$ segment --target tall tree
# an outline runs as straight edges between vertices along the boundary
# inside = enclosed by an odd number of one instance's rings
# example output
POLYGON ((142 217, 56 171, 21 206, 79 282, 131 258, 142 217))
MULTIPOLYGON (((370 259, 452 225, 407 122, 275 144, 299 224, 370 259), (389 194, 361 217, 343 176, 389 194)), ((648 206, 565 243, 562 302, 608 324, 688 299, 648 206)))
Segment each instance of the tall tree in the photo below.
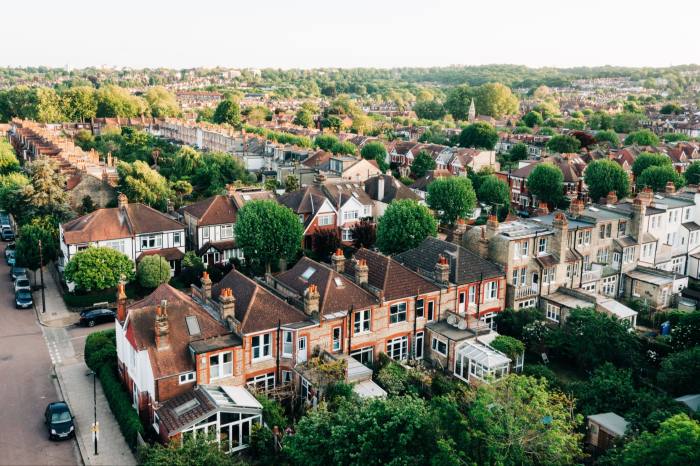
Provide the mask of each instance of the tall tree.
POLYGON ((311 128, 314 124, 313 115, 312 113, 305 109, 300 109, 296 114, 293 123, 300 126, 307 128, 311 128))
POLYGON ((495 175, 490 175, 483 180, 480 185, 478 190, 477 197, 481 202, 492 206, 500 221, 504 221, 507 216, 510 208, 510 203, 511 193, 508 185, 505 181, 498 179, 495 175))
POLYGON ((231 98, 227 98, 219 103, 213 115, 213 122, 221 124, 225 123, 237 128, 241 128, 241 112, 239 104, 231 98))
POLYGON ((489 150, 493 150, 498 140, 498 134, 495 128, 489 124, 484 122, 476 122, 464 128, 460 134, 459 139, 460 146, 465 147, 474 147, 489 150))
POLYGON ((421 119, 436 120, 442 119, 445 114, 445 109, 443 105, 439 102, 434 100, 425 100, 423 101, 419 101, 414 105, 413 109, 417 117, 421 119))
POLYGON ((672 161, 667 155, 645 152, 641 152, 636 158, 633 163, 632 168, 633 173, 637 178, 646 169, 652 166, 672 166, 672 161))
POLYGON ((62 94, 65 104, 65 110, 66 116, 70 121, 79 122, 83 122, 91 119, 95 117, 97 113, 97 100, 94 88, 87 86, 73 87, 67 90, 62 94))
POLYGON ((58 237, 56 229, 48 227, 39 222, 23 225, 20 229, 16 244, 16 264, 27 268, 31 270, 37 270, 41 263, 43 257, 43 266, 57 259, 59 250, 58 241, 58 237), (41 255, 39 249, 39 241, 41 241, 41 255))
POLYGON ((700 162, 693 162, 686 170, 683 174, 687 184, 693 184, 695 185, 700 184, 700 162))
POLYGON ((67 281, 75 283, 77 288, 84 291, 102 290, 115 287, 123 278, 128 281, 134 278, 133 262, 124 254, 109 247, 91 247, 79 252, 69 261, 65 268, 65 277, 67 281))
POLYGON ((476 195, 471 182, 467 177, 450 177, 448 178, 441 178, 434 181, 428 186, 427 202, 431 209, 435 210, 438 214, 442 223, 452 225, 460 218, 465 218, 471 215, 476 205, 476 195))
POLYGON ((435 169, 436 167, 436 162, 428 152, 424 150, 420 150, 416 157, 411 165, 411 175, 415 178, 420 178, 426 175, 426 173, 435 169))
POLYGON ((148 104, 144 99, 130 94, 127 89, 112 85, 108 85, 99 88, 96 93, 97 106, 96 113, 96 117, 133 117, 148 114, 148 104))
POLYGON ((0 175, 7 175, 7 174, 19 171, 20 167, 19 161, 12 146, 8 142, 4 140, 0 139, 0 175))
POLYGON ((518 111, 519 102, 516 96, 512 94, 511 89, 500 83, 487 83, 477 87, 474 95, 477 114, 490 116, 497 119, 514 114, 518 111))
POLYGON ((69 217, 70 208, 68 206, 68 194, 65 188, 66 181, 64 176, 58 170, 54 162, 47 158, 41 158, 26 165, 26 170, 29 177, 30 183, 23 188, 22 195, 26 202, 31 213, 36 216, 55 215, 64 220, 69 217))
POLYGON ((36 96, 36 120, 43 123, 61 122, 65 117, 63 113, 63 108, 61 98, 54 89, 41 87, 35 90, 36 96))
POLYGON ((552 152, 557 153, 574 153, 578 151, 580 147, 580 141, 574 137, 566 135, 558 135, 551 138, 547 143, 547 149, 552 152))
POLYGON ((596 132, 595 137, 596 141, 600 143, 601 142, 608 142, 613 147, 617 147, 621 144, 618 135, 612 130, 602 130, 596 132))
POLYGON ((429 210, 424 206, 413 200, 404 199, 392 202, 379 220, 377 228, 377 247, 385 254, 393 254, 402 252, 417 246, 428 236, 435 236, 437 232, 437 224, 429 210))
POLYGON ((588 165, 584 173, 584 179, 589 190, 589 194, 592 200, 596 201, 614 191, 617 195, 618 199, 622 199, 629 194, 629 178, 627 174, 618 163, 607 159, 600 159, 592 162, 588 165))
POLYGON ((561 202, 563 195, 563 186, 564 178, 561 170, 556 166, 550 163, 539 163, 528 176, 526 184, 528 191, 535 195, 539 200, 556 205, 561 202))
POLYGON ((137 161, 131 164, 126 162, 120 162, 117 167, 119 178, 119 187, 122 193, 126 195, 130 202, 140 202, 163 211, 167 208, 167 201, 172 198, 173 194, 171 189, 167 180, 155 170, 151 168, 145 162, 137 161))
POLYGON ((657 192, 661 192, 665 190, 668 183, 672 182, 677 189, 683 186, 684 180, 682 176, 670 165, 665 165, 663 166, 652 166, 645 169, 636 180, 637 187, 641 189, 648 186, 657 192))
POLYGON ((530 111, 523 117, 523 121, 525 125, 531 128, 542 125, 544 121, 541 113, 534 111, 530 111))
POLYGON ((469 108, 473 98, 473 91, 468 85, 464 84, 456 87, 449 91, 444 106, 447 111, 452 115, 455 120, 467 120, 469 108))
POLYGON ((144 96, 149 105, 151 113, 154 117, 174 117, 180 115, 180 106, 175 95, 162 86, 149 87, 144 96))
POLYGON ((660 142, 658 137, 654 133, 647 129, 643 129, 631 133, 626 137, 624 143, 627 145, 635 144, 645 146, 657 146, 660 142))
POLYGON ((239 180, 245 184, 253 182, 254 178, 245 169, 241 162, 234 158, 229 154, 221 152, 208 152, 201 156, 201 162, 192 177, 192 183, 198 192, 202 193, 206 196, 217 194, 224 190, 226 185, 239 180))

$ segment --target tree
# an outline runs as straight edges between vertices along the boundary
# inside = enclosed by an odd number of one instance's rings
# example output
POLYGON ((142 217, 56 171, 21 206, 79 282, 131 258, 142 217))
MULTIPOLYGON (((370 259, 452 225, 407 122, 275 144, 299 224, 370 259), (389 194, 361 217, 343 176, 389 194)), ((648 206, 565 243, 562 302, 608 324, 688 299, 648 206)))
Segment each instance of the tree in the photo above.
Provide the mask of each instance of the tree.
POLYGON ((73 256, 65 267, 65 275, 66 281, 75 283, 77 288, 84 291, 101 290, 114 287, 124 278, 127 282, 134 278, 133 262, 125 254, 108 247, 89 247, 73 256))
POLYGON ((498 140, 498 134, 495 128, 487 123, 483 122, 476 122, 464 128, 460 134, 459 139, 459 145, 462 147, 474 147, 489 150, 493 150, 498 140))
POLYGON ((700 346, 696 346, 689 349, 671 354, 664 359, 661 364, 661 369, 658 374, 657 378, 659 385, 670 393, 675 396, 697 393, 700 391, 700 346))
POLYGON ((480 202, 492 206, 500 221, 505 220, 510 209, 510 203, 511 193, 508 184, 504 181, 499 179, 494 175, 490 175, 479 185, 477 196, 480 202))
POLYGON ((196 437, 190 436, 182 442, 174 441, 165 446, 158 443, 145 445, 139 448, 139 463, 143 466, 182 465, 236 466, 241 464, 235 456, 227 454, 219 445, 216 440, 203 435, 199 435, 196 437))
POLYGON ((693 313, 681 314, 681 315, 671 332, 671 344, 675 350, 680 350, 689 349, 700 345, 700 312, 691 312, 693 313))
POLYGON ((388 255, 402 252, 418 246, 427 236, 435 236, 437 232, 437 223, 427 208, 413 200, 405 199, 392 202, 379 220, 377 230, 377 246, 383 253, 388 255))
POLYGON ((601 130, 595 133, 595 137, 598 142, 608 142, 613 147, 617 147, 621 144, 618 135, 612 130, 601 130))
POLYGON ((84 215, 92 212, 95 211, 97 207, 94 202, 91 196, 89 195, 84 195, 81 201, 80 213, 84 215))
POLYGON ((173 174, 178 178, 190 178, 201 165, 201 153, 193 148, 185 145, 180 148, 175 155, 173 163, 173 174))
POLYGON ((624 140, 625 145, 630 145, 634 144, 644 146, 657 146, 660 142, 658 137, 654 133, 647 129, 644 129, 630 133, 624 140))
POLYGON ((473 99, 472 89, 468 85, 464 84, 456 87, 450 90, 447 95, 447 98, 444 105, 445 110, 451 114, 455 120, 467 120, 470 105, 473 99))
POLYGON ((613 411, 623 415, 634 406, 636 390, 632 378, 632 373, 630 369, 618 369, 612 364, 607 362, 594 369, 593 374, 586 380, 575 382, 570 386, 577 400, 577 411, 586 416, 603 412, 613 411))
POLYGON ((87 86, 77 86, 69 89, 64 92, 62 96, 65 103, 65 112, 66 116, 70 121, 79 122, 90 120, 96 116, 97 112, 97 100, 94 88, 87 86))
POLYGON ((149 105, 152 115, 159 118, 168 117, 174 117, 180 115, 180 107, 175 95, 162 86, 149 87, 145 94, 145 98, 149 105))
POLYGON ((536 464, 563 465, 576 464, 583 456, 581 445, 582 435, 576 431, 582 420, 581 415, 573 415, 573 400, 561 392, 549 391, 546 380, 526 376, 510 375, 502 380, 494 383, 480 385, 468 413, 469 425, 473 440, 471 445, 476 464, 536 464))
POLYGON ((119 175, 119 188, 122 193, 126 195, 130 202, 140 202, 163 211, 167 209, 167 201, 171 198, 173 194, 167 180, 155 170, 149 167, 148 164, 142 161, 135 161, 134 163, 120 162, 117 167, 117 171, 119 175))
POLYGON ((284 185, 285 192, 289 193, 297 190, 301 187, 299 185, 299 181, 297 177, 291 174, 286 177, 284 185))
POLYGON ((420 150, 416 157, 411 165, 411 173, 414 178, 419 178, 424 177, 426 173, 435 169, 436 167, 436 161, 432 158, 428 152, 424 150, 420 150))
POLYGON ((8 142, 4 140, 0 140, 0 175, 7 175, 7 174, 19 171, 20 165, 18 160, 12 147, 8 142))
POLYGON ((294 124, 307 128, 311 128, 314 124, 313 115, 310 111, 302 108, 297 112, 293 121, 294 124))
POLYGON ((321 120, 321 124, 322 128, 327 128, 337 133, 343 128, 343 120, 339 116, 335 115, 331 115, 321 120))
POLYGON ((30 183, 23 188, 21 197, 26 204, 28 213, 34 216, 54 215, 59 216, 62 221, 70 217, 70 209, 68 205, 68 193, 65 188, 66 181, 65 176, 61 174, 54 162, 50 159, 43 157, 25 165, 30 183))
POLYGON ((419 101, 414 105, 413 109, 419 119, 438 120, 442 119, 445 114, 445 109, 443 105, 439 102, 434 100, 430 100, 426 101, 419 101))
POLYGON ((532 128, 536 126, 541 126, 544 121, 541 113, 534 111, 530 111, 523 117, 523 121, 527 127, 532 128))
POLYGON ((214 123, 223 124, 228 124, 236 128, 241 128, 241 113, 239 103, 230 98, 221 101, 218 105, 214 113, 213 118, 214 123))
POLYGON ((193 174, 191 181, 197 192, 207 196, 218 194, 224 190, 226 185, 240 180, 244 184, 253 182, 255 179, 245 168, 242 163, 229 154, 221 152, 207 152, 201 156, 201 162, 193 174))
POLYGON ((550 163, 539 163, 532 171, 527 179, 526 185, 528 190, 538 198, 538 200, 556 205, 560 203, 563 196, 563 186, 564 178, 561 170, 556 166, 550 163))
POLYGON ((524 160, 528 158, 528 148, 526 144, 522 143, 517 143, 510 147, 509 154, 510 161, 515 162, 520 160, 524 160))
POLYGON ((665 165, 663 166, 652 166, 645 169, 637 179, 636 183, 638 188, 649 187, 655 191, 660 192, 665 190, 668 182, 673 182, 676 188, 680 188, 683 184, 684 178, 670 165, 665 165))
POLYGON ((97 107, 96 112, 96 117, 134 117, 146 114, 148 111, 148 104, 144 99, 132 95, 124 88, 112 85, 107 85, 99 88, 96 92, 97 107))
POLYGON ((23 218, 26 214, 26 203, 22 194, 24 191, 25 187, 29 185, 30 181, 27 176, 18 172, 0 176, 0 209, 7 211, 17 218, 23 218))
POLYGON ((159 255, 148 255, 140 260, 137 267, 137 278, 142 287, 147 288, 155 288, 161 284, 166 283, 170 280, 171 274, 170 265, 169 261, 159 255))
POLYGON ((379 167, 382 172, 385 172, 389 167, 387 161, 387 153, 386 148, 382 142, 376 141, 371 141, 364 145, 361 150, 360 153, 362 157, 368 160, 376 160, 379 167))
POLYGON ((700 184, 700 162, 693 162, 686 170, 683 175, 687 184, 691 184, 695 185, 700 184))
POLYGON ((627 174, 618 163, 607 159, 600 159, 589 163, 584 173, 584 178, 585 182, 588 187, 590 197, 595 201, 607 196, 609 193, 614 191, 617 195, 618 199, 622 199, 629 194, 629 178, 627 174))
POLYGON ((596 130, 610 130, 613 126, 613 119, 608 113, 601 111, 597 111, 589 117, 588 123, 591 129, 596 130))
POLYGON ((242 249, 247 260, 258 264, 265 265, 268 273, 272 262, 281 259, 291 260, 300 248, 303 234, 303 227, 295 213, 290 209, 271 200, 260 200, 247 203, 239 210, 235 230, 238 246, 242 249))
POLYGON ((373 125, 373 120, 363 113, 358 113, 353 116, 352 120, 352 124, 350 125, 350 129, 353 133, 360 134, 366 134, 372 131, 373 125))
POLYGON ((498 335, 490 344, 491 347, 503 353, 510 358, 513 363, 525 353, 525 345, 519 340, 513 337, 502 335, 498 335))
POLYGON ((664 133, 662 136, 664 142, 668 143, 684 141, 689 141, 690 139, 691 138, 687 135, 682 133, 664 133))
POLYGON ((630 133, 638 128, 643 115, 636 113, 630 113, 626 112, 618 114, 613 117, 612 128, 618 133, 630 133))
POLYGON ((580 141, 574 137, 566 135, 555 135, 548 141, 546 146, 549 151, 556 153, 575 153, 579 151, 580 145, 580 141))
POLYGON ((442 223, 452 225, 460 218, 465 218, 471 215, 476 205, 476 195, 471 182, 467 177, 457 177, 439 178, 428 185, 427 204, 434 210, 438 212, 442 223))
POLYGON ((612 451, 613 459, 612 464, 617 464, 623 466, 642 466, 651 465, 668 466, 700 464, 700 423, 689 418, 687 414, 677 414, 662 422, 659 429, 656 433, 644 432, 638 437, 627 442, 620 452, 612 451))
POLYGON ((661 107, 660 112, 662 114, 666 115, 675 114, 679 114, 683 112, 683 109, 679 104, 675 103, 668 103, 661 107))
POLYGON ((357 153, 357 148, 354 144, 349 141, 338 141, 331 147, 331 151, 335 154, 353 155, 357 153))
POLYGON ((32 270, 38 270, 43 256, 43 266, 57 259, 59 250, 57 229, 38 222, 23 225, 20 229, 16 244, 16 262, 18 266, 22 266, 32 270), (39 250, 39 240, 42 245, 41 256, 39 250))
POLYGON ((635 159, 632 166, 632 170, 635 177, 639 177, 643 171, 652 166, 672 166, 672 161, 667 155, 646 152, 642 152, 635 159))
POLYGON ((499 119, 505 116, 515 114, 518 110, 519 102, 516 96, 512 94, 510 88, 500 83, 487 83, 476 88, 474 95, 477 114, 490 116, 496 119, 499 119))
MULTIPOLYGON (((358 248, 368 248, 373 247, 377 239, 377 229, 375 223, 369 218, 362 218, 352 229, 353 244, 358 248)), ((334 250, 330 251, 334 253, 334 250)))
POLYGON ((320 149, 326 151, 330 151, 333 146, 339 142, 338 138, 332 135, 320 134, 314 140, 314 144, 320 149))
POLYGON ((40 122, 44 123, 61 122, 64 118, 61 98, 53 88, 48 88, 43 87, 35 89, 36 108, 35 109, 36 112, 35 119, 40 122))

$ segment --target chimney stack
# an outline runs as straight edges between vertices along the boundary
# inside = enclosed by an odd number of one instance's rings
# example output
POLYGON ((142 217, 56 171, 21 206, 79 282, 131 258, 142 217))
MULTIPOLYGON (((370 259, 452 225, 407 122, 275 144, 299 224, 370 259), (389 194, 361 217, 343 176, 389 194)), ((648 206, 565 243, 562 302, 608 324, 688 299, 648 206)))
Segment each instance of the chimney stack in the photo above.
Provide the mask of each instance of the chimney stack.
POLYGON ((333 268, 337 273, 341 274, 345 272, 345 263, 346 259, 342 250, 342 249, 338 248, 335 253, 331 256, 331 260, 333 268))
POLYGON ((235 301, 236 301, 231 288, 223 288, 219 297, 221 318, 222 320, 227 321, 230 317, 231 319, 235 318, 235 301))
POLYGON ((540 201, 539 204, 537 211, 537 215, 540 216, 544 216, 549 214, 549 209, 547 203, 543 201, 540 201))
POLYGON ((644 207, 649 207, 651 204, 653 200, 653 190, 649 187, 648 186, 643 188, 641 192, 638 193, 637 198, 638 199, 644 204, 644 207))
POLYGON ((304 294, 304 311, 306 315, 311 316, 318 316, 320 308, 320 295, 318 291, 317 285, 311 283, 307 288, 304 294))
POLYGON ((489 239, 495 235, 498 231, 499 225, 498 217, 494 214, 490 214, 488 218, 486 224, 486 228, 487 238, 489 239))
POLYGON ((646 210, 646 206, 643 200, 638 197, 633 201, 633 208, 631 225, 631 229, 630 233, 635 239, 639 239, 643 231, 643 227, 646 210))
POLYGON ((577 218, 583 214, 585 207, 583 200, 579 199, 575 199, 571 201, 569 210, 572 217, 577 218))
POLYGON ((449 282, 450 268, 449 261, 445 256, 441 254, 438 258, 435 268, 435 280, 441 284, 445 284, 449 282))
POLYGON ((612 205, 617 204, 618 200, 617 195, 615 191, 611 191, 607 196, 606 200, 606 204, 608 205, 612 205))
POLYGON ((209 276, 208 272, 204 271, 202 274, 201 282, 202 286, 202 290, 204 295, 204 298, 209 299, 211 299, 212 282, 209 276))
POLYGON ((368 283, 368 273, 369 271, 367 263, 365 259, 357 259, 355 265, 355 280, 358 285, 363 286, 368 283))
POLYGON ((555 213, 553 221, 553 228, 555 232, 553 240, 553 249, 558 255, 561 263, 566 260, 566 253, 568 246, 568 221, 564 213, 560 211, 555 213))
POLYGON ((125 284, 121 280, 117 286, 117 293, 116 297, 117 305, 117 318, 122 324, 125 320, 127 315, 126 304, 127 297, 125 291, 125 284))
POLYGON ((665 192, 668 194, 673 194, 676 192, 676 188, 674 183, 672 181, 668 181, 665 187, 665 192))
POLYGON ((128 204, 128 200, 127 196, 123 193, 119 193, 117 200, 118 202, 118 208, 120 209, 124 209, 128 204))
POLYGON ((228 197, 231 198, 233 197, 236 191, 236 187, 235 184, 231 183, 230 183, 225 186, 227 194, 228 197))
MULTIPOLYGON (((169 325, 167 315, 167 308, 161 305, 156 306, 155 331, 155 337, 157 350, 167 349, 170 347, 169 334, 169 325)), ((163 303, 167 306, 167 303, 164 299, 163 303)))

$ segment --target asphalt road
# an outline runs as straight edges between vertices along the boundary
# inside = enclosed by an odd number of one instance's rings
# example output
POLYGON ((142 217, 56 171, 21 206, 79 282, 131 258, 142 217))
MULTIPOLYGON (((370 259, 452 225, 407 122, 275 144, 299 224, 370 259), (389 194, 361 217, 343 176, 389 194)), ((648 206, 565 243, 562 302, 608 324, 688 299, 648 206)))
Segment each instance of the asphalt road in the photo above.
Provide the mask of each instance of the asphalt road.
POLYGON ((43 415, 46 405, 50 402, 59 400, 52 374, 52 361, 42 329, 38 323, 33 310, 17 310, 14 306, 14 294, 8 268, 4 259, 4 243, 2 243, 0 258, 0 375, 0 404, 2 414, 0 418, 0 465, 72 465, 80 463, 75 440, 59 442, 49 441, 47 431, 43 423, 43 415))

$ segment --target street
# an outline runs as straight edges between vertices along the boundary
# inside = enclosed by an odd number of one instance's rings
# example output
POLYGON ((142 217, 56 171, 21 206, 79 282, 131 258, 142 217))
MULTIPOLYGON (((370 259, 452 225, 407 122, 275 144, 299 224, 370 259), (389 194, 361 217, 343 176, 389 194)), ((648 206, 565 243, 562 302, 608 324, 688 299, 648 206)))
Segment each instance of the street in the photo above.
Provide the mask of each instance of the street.
MULTIPOLYGON (((48 433, 43 423, 43 416, 47 403, 60 400, 52 374, 52 360, 57 358, 50 353, 40 325, 33 310, 15 310, 11 278, 2 254, 0 269, 0 342, 0 365, 3 381, 0 385, 0 396, 2 400, 3 414, 0 419, 0 465, 71 465, 81 463, 75 440, 56 442, 48 440, 48 433)), ((56 331, 65 329, 50 329, 56 331)))

